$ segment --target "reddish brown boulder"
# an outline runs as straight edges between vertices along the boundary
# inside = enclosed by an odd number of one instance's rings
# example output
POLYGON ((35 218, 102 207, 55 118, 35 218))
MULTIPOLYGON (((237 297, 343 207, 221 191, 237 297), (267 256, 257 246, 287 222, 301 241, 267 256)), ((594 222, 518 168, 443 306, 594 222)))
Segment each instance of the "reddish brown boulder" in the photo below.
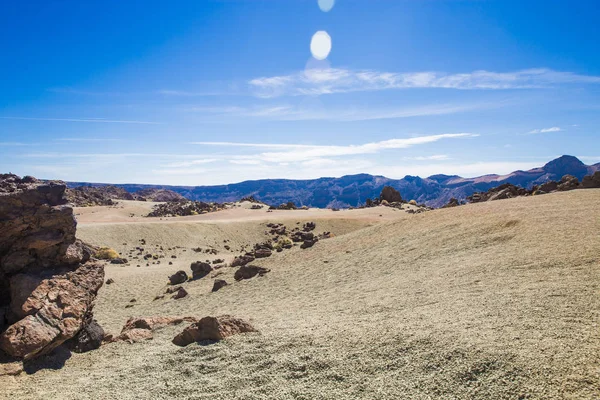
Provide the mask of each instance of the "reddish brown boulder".
POLYGON ((256 332, 256 329, 250 324, 244 320, 227 315, 215 317, 208 316, 203 318, 198 322, 193 324, 186 328, 173 339, 173 343, 183 347, 195 342, 208 341, 218 341, 237 334, 248 332, 256 332))
POLYGON ((122 329, 121 333, 116 338, 109 335, 105 338, 105 342, 108 343, 123 341, 130 343, 135 343, 144 340, 148 340, 153 338, 153 331, 160 328, 171 325, 178 325, 185 321, 188 322, 198 322, 197 318, 191 317, 166 317, 159 316, 155 317, 133 317, 128 320, 122 329))
POLYGON ((42 281, 19 307, 13 306, 23 318, 9 327, 0 337, 0 349, 12 356, 27 359, 49 352, 67 340, 73 338, 83 326, 84 322, 91 312, 95 297, 104 280, 104 272, 102 264, 88 263, 75 270, 64 275, 58 275, 42 281))

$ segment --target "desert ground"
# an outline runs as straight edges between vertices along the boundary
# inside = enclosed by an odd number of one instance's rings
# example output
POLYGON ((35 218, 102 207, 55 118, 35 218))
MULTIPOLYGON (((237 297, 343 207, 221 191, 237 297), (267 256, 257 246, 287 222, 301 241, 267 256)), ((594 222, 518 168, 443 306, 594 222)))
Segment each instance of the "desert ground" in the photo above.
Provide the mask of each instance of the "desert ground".
POLYGON ((120 201, 116 207, 77 208, 78 237, 94 245, 112 247, 131 262, 127 265, 106 264, 106 276, 115 282, 102 287, 96 301, 95 317, 107 332, 117 334, 130 316, 202 316, 228 314, 250 321, 260 332, 236 335, 214 344, 179 347, 170 342, 184 325, 166 327, 154 332, 154 339, 137 343, 113 342, 83 355, 60 350, 33 362, 21 376, 1 378, 0 398, 23 399, 542 399, 600 399, 600 189, 589 189, 481 203, 414 214, 387 207, 339 211, 323 210, 272 211, 249 209, 247 204, 214 213, 177 218, 145 218, 151 203, 120 201), (277 222, 292 228, 308 221, 316 222, 316 233, 331 231, 335 236, 306 249, 295 248, 252 263, 272 270, 264 276, 238 282, 233 280, 234 267, 217 270, 231 284, 212 294, 212 275, 183 284, 189 295, 182 299, 153 299, 166 290, 169 275, 181 269, 189 271, 191 261, 222 258, 230 262, 242 247, 265 240, 266 223, 277 222), (165 256, 158 265, 131 258, 129 251, 139 245, 145 238, 145 248, 165 256), (196 247, 217 249, 216 255, 193 252, 196 247))

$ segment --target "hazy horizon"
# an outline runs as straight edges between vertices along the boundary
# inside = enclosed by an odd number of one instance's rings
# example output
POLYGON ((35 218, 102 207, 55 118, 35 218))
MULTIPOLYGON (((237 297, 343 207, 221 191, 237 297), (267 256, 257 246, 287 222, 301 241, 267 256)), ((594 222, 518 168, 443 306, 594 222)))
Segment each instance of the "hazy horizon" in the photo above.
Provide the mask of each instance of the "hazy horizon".
POLYGON ((137 3, 108 1, 98 4, 72 2, 7 5, 0 19, 4 63, 0 63, 0 171, 68 181, 178 185, 211 185, 270 178, 304 179, 365 173, 395 178, 411 175, 424 177, 441 173, 466 177, 506 173, 538 167, 562 154, 573 154, 589 165, 600 162, 600 143, 597 130, 600 117, 600 55, 597 51, 597 25, 600 9, 591 2, 531 1, 331 1, 187 1, 171 5, 155 1, 137 3))

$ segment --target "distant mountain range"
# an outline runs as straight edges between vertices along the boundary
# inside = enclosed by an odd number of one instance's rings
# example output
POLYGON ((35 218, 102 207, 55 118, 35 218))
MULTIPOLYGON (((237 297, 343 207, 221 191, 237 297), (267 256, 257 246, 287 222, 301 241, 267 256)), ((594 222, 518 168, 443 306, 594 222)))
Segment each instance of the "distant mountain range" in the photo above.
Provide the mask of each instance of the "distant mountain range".
MULTIPOLYGON (((433 207, 439 207, 445 204, 452 198, 463 200, 473 193, 487 190, 505 183, 509 183, 527 188, 551 180, 559 181, 562 176, 569 174, 581 180, 585 175, 589 175, 600 169, 600 164, 586 165, 576 157, 564 155, 540 167, 525 171, 516 171, 506 175, 488 175, 472 178, 465 178, 440 174, 424 178, 413 176, 406 176, 400 180, 366 174, 350 175, 337 178, 322 178, 309 180, 268 179, 214 186, 182 186, 127 184, 118 184, 113 186, 121 187, 131 193, 146 189, 169 189, 189 199, 210 202, 221 202, 236 201, 243 197, 252 196, 268 204, 277 205, 292 200, 297 206, 324 207, 335 207, 340 208, 362 205, 369 198, 378 197, 383 186, 391 186, 399 190, 405 200, 415 200, 433 207)), ((86 186, 103 186, 107 184, 77 182, 68 182, 69 187, 86 186)))

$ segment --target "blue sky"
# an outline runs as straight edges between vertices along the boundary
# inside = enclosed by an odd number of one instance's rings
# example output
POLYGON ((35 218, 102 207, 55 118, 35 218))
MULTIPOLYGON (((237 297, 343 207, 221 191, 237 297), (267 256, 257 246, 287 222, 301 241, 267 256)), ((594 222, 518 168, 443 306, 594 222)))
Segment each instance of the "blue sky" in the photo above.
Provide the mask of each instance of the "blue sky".
POLYGON ((365 172, 399 178, 405 175, 459 174, 466 177, 536 167, 562 154, 576 155, 588 164, 600 162, 600 54, 598 50, 600 9, 595 1, 431 0, 336 0, 329 11, 331 0, 318 0, 108 1, 98 2, 62 1, 13 2, 2 6, 0 20, 0 171, 75 181, 201 185, 265 178, 312 178, 365 172))

